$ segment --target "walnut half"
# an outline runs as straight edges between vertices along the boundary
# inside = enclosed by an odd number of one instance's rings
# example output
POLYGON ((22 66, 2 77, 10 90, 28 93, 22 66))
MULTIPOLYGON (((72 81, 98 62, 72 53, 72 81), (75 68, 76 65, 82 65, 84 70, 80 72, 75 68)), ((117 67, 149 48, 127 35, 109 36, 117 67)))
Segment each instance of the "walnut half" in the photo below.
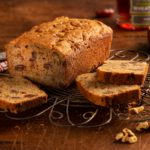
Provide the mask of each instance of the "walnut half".
POLYGON ((123 132, 118 133, 115 138, 116 141, 120 141, 124 143, 124 142, 133 143, 137 142, 137 138, 135 134, 129 129, 127 128, 125 128, 121 131, 123 132))

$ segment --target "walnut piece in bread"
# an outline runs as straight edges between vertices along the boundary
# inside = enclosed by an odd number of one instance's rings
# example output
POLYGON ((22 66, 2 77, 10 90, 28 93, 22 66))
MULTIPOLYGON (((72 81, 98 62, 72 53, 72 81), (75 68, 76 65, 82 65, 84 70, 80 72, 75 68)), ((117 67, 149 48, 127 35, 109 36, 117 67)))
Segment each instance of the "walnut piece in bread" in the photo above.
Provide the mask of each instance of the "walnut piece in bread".
POLYGON ((105 61, 109 57, 110 49, 112 41, 112 36, 113 32, 112 29, 101 22, 96 20, 82 19, 71 18, 65 17, 59 17, 53 21, 49 22, 33 27, 30 31, 26 32, 6 45, 6 49, 8 64, 8 70, 11 75, 23 76, 41 84, 56 88, 69 86, 76 76, 83 73, 89 72, 94 69, 105 61))
POLYGON ((123 85, 132 85, 134 84, 143 85, 148 71, 148 67, 149 65, 145 62, 140 62, 124 60, 107 60, 109 61, 105 61, 103 65, 97 68, 97 79, 101 82, 116 84, 123 85))
POLYGON ((10 112, 15 113, 21 112, 26 110, 37 106, 47 102, 47 94, 43 91, 38 88, 38 87, 28 80, 21 77, 7 77, 1 76, 0 79, 0 108, 10 112))
POLYGON ((88 100, 97 105, 104 106, 112 106, 112 105, 128 103, 139 99, 141 95, 141 90, 140 86, 136 85, 117 85, 102 83, 99 82, 96 77, 96 73, 87 73, 85 74, 79 75, 76 79, 77 86, 80 91, 88 100))

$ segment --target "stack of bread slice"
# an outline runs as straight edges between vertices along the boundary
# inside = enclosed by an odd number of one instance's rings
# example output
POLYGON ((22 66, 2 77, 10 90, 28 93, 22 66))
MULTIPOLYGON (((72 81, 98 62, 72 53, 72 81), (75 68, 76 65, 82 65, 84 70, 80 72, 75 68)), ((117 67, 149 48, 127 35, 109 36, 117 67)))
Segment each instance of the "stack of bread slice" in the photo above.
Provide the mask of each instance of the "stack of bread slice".
POLYGON ((130 61, 124 60, 107 60, 109 61, 105 61, 103 65, 97 68, 96 72, 92 73, 88 73, 79 75, 76 79, 77 86, 81 93, 81 94, 85 96, 88 100, 97 105, 109 107, 110 106, 120 104, 126 104, 136 100, 140 99, 141 95, 141 85, 143 85, 148 71, 148 64, 145 62, 130 61))

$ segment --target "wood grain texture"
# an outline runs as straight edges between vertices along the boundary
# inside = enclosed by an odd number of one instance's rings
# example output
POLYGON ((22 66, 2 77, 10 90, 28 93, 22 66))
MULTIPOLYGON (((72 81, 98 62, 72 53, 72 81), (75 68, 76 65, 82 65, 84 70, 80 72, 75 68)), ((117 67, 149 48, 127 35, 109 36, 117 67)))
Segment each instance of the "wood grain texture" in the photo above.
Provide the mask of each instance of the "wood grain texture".
MULTIPOLYGON (((125 127, 134 128, 134 124, 130 124, 126 122, 120 121, 114 119, 110 124, 106 126, 101 129, 93 128, 60 127, 54 126, 49 123, 48 118, 48 112, 37 118, 24 121, 13 121, 8 119, 2 114, 0 114, 0 150, 67 150, 121 150, 140 150, 148 150, 150 147, 150 133, 137 134, 138 138, 138 142, 130 145, 128 144, 115 143, 114 140, 115 134, 121 130, 125 127)), ((108 7, 116 8, 115 0, 72 0, 6 0, 0 0, 0 51, 4 51, 4 45, 12 39, 31 28, 34 25, 39 24, 42 22, 49 21, 55 18, 55 17, 64 15, 65 16, 85 18, 94 18, 96 10, 101 9, 108 7)), ((116 13, 112 18, 100 19, 103 21, 114 29, 114 38, 112 46, 112 49, 136 49, 148 51, 150 49, 147 40, 147 31, 126 31, 119 29, 115 23, 116 13)))

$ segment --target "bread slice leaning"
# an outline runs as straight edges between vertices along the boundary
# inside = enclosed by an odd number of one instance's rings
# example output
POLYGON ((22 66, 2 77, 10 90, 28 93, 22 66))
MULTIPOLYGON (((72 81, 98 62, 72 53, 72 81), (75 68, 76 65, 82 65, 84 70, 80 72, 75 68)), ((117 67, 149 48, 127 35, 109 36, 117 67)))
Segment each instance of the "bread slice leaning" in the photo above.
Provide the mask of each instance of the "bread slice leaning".
POLYGON ((140 86, 136 85, 129 85, 131 86, 125 85, 117 85, 102 83, 98 82, 96 77, 96 73, 87 73, 85 74, 79 75, 76 79, 77 86, 80 91, 88 100, 97 105, 104 106, 108 107, 113 105, 120 104, 128 103, 136 100, 140 98, 141 92, 140 86))
POLYGON ((97 68, 97 78, 100 82, 109 83, 117 84, 122 85, 132 85, 134 84, 143 85, 148 71, 148 67, 149 65, 145 62, 130 61, 124 60, 107 60, 109 61, 105 61, 103 65, 97 68))
POLYGON ((43 91, 41 90, 35 85, 28 80, 21 77, 10 77, 2 76, 4 77, 0 77, 0 108, 10 112, 15 113, 21 112, 36 106, 47 102, 47 94, 43 91))

